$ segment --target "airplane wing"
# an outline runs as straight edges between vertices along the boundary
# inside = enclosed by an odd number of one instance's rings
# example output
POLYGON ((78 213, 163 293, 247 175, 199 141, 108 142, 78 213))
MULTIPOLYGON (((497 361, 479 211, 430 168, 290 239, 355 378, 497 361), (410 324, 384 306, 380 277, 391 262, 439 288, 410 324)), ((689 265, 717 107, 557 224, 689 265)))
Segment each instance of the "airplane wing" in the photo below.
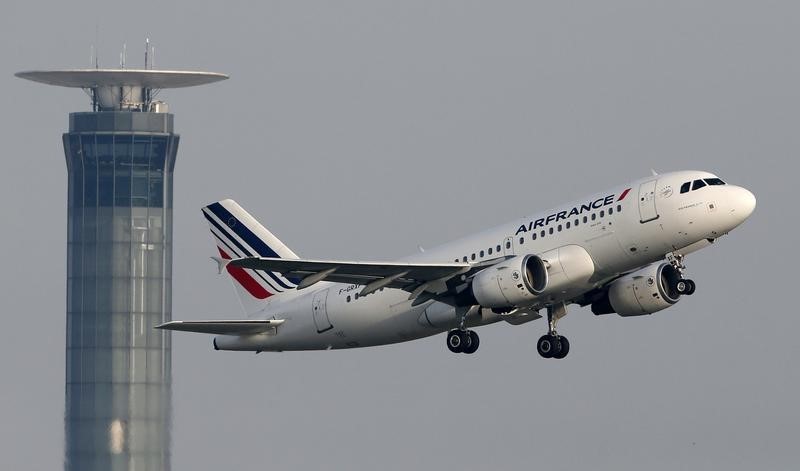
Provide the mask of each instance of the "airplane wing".
POLYGON ((384 287, 400 288, 418 294, 425 290, 435 293, 446 291, 446 282, 455 276, 466 273, 477 266, 466 263, 417 263, 383 262, 332 261, 273 258, 247 257, 232 260, 215 258, 221 270, 227 266, 281 273, 285 277, 300 278, 297 289, 303 289, 323 280, 327 281, 365 285, 360 295, 366 295, 384 287))
POLYGON ((165 330, 183 331, 212 334, 233 335, 242 335, 262 333, 273 330, 285 320, 222 320, 200 321, 172 321, 157 326, 154 328, 165 330))

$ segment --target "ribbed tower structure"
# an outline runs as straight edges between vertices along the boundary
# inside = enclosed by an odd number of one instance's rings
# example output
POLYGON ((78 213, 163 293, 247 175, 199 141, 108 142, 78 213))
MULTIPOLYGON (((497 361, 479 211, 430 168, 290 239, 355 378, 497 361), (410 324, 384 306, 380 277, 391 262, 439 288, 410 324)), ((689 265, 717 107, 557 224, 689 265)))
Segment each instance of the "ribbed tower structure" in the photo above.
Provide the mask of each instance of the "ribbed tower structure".
POLYGON ((170 469, 171 369, 170 335, 152 327, 171 320, 173 174, 179 141, 165 103, 153 99, 160 89, 200 85, 228 78, 217 73, 151 70, 103 69, 20 72, 16 76, 51 85, 83 88, 92 98, 92 111, 69 114, 69 132, 62 135, 68 174, 66 346, 65 470, 96 470, 157 471, 170 469))

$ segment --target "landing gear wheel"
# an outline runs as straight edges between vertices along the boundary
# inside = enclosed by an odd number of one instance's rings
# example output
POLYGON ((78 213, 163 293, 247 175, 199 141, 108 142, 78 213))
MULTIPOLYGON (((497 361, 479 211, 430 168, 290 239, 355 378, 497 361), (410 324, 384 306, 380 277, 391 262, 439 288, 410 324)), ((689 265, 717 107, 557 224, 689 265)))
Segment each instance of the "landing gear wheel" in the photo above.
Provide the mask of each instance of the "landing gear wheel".
POLYGON ((447 336, 447 346, 450 351, 454 353, 459 353, 463 352, 469 340, 469 336, 465 332, 458 330, 451 330, 447 336))
POLYGON ((695 292, 696 286, 695 281, 688 279, 681 279, 677 281, 675 287, 676 291, 681 295, 691 295, 695 292))
POLYGON ((469 345, 463 348, 463 353, 470 354, 475 353, 478 348, 480 343, 478 334, 474 331, 468 330, 467 334, 469 338, 469 345))
POLYGON ((547 334, 539 338, 537 345, 537 350, 540 355, 545 358, 552 358, 561 353, 561 345, 557 337, 547 334))
POLYGON ((683 281, 688 285, 685 294, 687 295, 693 295, 696 289, 696 285, 694 281, 689 279, 683 281))
POLYGON ((687 281, 689 280, 679 279, 681 280, 678 280, 675 286, 676 291, 681 295, 686 295, 689 289, 690 285, 687 281))
POLYGON ((568 339, 563 336, 558 336, 558 340, 560 344, 560 351, 556 354, 553 355, 553 358, 562 359, 566 357, 569 352, 570 345, 568 339))

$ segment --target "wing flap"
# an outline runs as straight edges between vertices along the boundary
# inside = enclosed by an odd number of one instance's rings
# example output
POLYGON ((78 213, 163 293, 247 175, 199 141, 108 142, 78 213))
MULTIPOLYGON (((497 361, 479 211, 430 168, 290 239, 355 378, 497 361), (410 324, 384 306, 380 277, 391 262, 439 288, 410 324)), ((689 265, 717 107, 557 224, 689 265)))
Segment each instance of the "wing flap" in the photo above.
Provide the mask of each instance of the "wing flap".
POLYGON ((284 320, 221 320, 199 321, 172 321, 156 326, 156 329, 226 335, 242 335, 263 333, 276 329, 284 320))

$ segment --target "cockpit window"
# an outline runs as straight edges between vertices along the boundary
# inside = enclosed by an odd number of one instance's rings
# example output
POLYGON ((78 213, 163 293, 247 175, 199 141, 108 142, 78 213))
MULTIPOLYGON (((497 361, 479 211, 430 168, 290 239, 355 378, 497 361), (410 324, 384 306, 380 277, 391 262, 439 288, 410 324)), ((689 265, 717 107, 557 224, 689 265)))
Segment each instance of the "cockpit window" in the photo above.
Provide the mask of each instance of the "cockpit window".
POLYGON ((692 187, 692 191, 696 190, 705 186, 706 186, 706 183, 702 180, 695 180, 693 183, 692 187))
POLYGON ((708 178, 704 180, 707 184, 712 186, 719 185, 725 185, 725 182, 718 178, 708 178))
POLYGON ((686 193, 690 191, 690 188, 691 182, 686 182, 682 184, 680 188, 680 192, 681 194, 686 193))

